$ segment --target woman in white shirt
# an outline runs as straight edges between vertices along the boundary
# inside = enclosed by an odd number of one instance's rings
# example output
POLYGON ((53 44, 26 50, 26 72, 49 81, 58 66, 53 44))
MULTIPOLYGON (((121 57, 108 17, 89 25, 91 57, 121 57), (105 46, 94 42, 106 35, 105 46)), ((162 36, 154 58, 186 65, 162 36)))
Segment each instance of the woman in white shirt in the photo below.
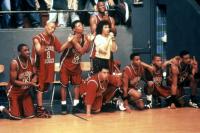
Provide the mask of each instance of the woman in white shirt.
POLYGON ((109 62, 111 58, 111 52, 116 52, 117 50, 117 46, 114 35, 111 31, 110 33, 110 25, 108 21, 100 21, 98 25, 97 26, 96 32, 96 36, 94 40, 94 46, 93 51, 94 49, 93 67, 93 73, 98 73, 100 70, 100 68, 105 67, 109 68, 109 62))

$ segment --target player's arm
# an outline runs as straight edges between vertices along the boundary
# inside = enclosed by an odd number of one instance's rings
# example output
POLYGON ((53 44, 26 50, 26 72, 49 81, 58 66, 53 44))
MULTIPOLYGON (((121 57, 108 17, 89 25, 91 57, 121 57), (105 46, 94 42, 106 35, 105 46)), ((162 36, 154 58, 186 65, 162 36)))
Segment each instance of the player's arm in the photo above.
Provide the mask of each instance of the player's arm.
POLYGON ((177 66, 172 64, 171 66, 172 78, 171 91, 172 95, 176 95, 177 91, 178 77, 178 72, 179 74, 178 69, 178 67, 177 66))
POLYGON ((167 68, 165 67, 169 64, 173 64, 178 65, 180 61, 180 57, 178 56, 176 56, 172 58, 171 59, 166 61, 162 64, 162 68, 167 68))
POLYGON ((87 83, 86 92, 85 102, 86 106, 86 113, 89 117, 91 114, 91 112, 92 106, 95 100, 96 96, 96 92, 98 88, 97 84, 95 82, 91 81, 90 81, 87 83))
POLYGON ((128 104, 128 98, 127 100, 128 96, 128 83, 129 79, 127 74, 124 70, 122 80, 123 84, 123 88, 122 86, 123 92, 123 98, 122 98, 124 102, 125 108, 129 107, 128 104))
POLYGON ((61 52, 65 50, 66 48, 70 48, 72 46, 71 42, 74 37, 74 35, 69 35, 66 41, 62 44, 61 48, 61 52))
POLYGON ((153 73, 154 70, 155 72, 155 68, 152 66, 144 62, 141 62, 141 65, 152 73, 153 73))
POLYGON ((97 26, 96 23, 97 19, 96 21, 96 16, 91 16, 90 19, 90 29, 92 34, 96 35, 96 30, 97 26))
POLYGON ((36 38, 34 38, 33 41, 36 52, 36 53, 40 55, 44 50, 43 49, 41 45, 39 40, 36 38))
POLYGON ((37 85, 31 82, 25 82, 18 80, 17 81, 17 76, 18 66, 15 60, 13 60, 10 65, 10 80, 13 85, 20 86, 35 86, 37 85))
POLYGON ((111 23, 112 21, 111 26, 111 32, 113 32, 116 36, 117 32, 115 24, 115 21, 113 17, 111 17, 111 23))
POLYGON ((111 50, 112 52, 116 52, 118 47, 117 46, 116 40, 113 34, 114 33, 110 33, 112 43, 111 50))
POLYGON ((198 63, 195 58, 194 56, 192 60, 191 59, 192 71, 192 75, 194 76, 198 71, 198 63))

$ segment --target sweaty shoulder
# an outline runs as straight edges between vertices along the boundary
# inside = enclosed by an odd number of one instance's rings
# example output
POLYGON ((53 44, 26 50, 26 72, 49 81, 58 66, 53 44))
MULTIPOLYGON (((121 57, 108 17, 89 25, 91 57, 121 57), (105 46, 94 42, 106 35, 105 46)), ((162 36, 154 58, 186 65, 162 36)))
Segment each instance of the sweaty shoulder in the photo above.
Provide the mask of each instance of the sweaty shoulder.
POLYGON ((32 40, 35 41, 36 40, 41 41, 41 36, 40 38, 39 34, 35 36, 34 36, 32 40))
POLYGON ((18 63, 16 59, 13 59, 10 64, 12 70, 13 68, 17 69, 19 68, 19 67, 18 63))

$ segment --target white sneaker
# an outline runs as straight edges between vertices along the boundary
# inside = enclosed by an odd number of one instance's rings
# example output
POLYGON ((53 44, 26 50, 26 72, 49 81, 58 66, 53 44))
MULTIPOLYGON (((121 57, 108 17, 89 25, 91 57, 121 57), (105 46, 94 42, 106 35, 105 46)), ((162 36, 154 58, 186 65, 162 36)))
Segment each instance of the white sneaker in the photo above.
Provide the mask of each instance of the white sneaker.
POLYGON ((119 108, 121 111, 125 111, 126 109, 124 106, 123 100, 120 98, 119 98, 116 103, 116 106, 119 107, 119 108))
POLYGON ((0 112, 4 112, 3 111, 5 108, 5 106, 0 106, 0 112))
POLYGON ((189 106, 196 108, 199 108, 197 104, 197 103, 192 102, 191 98, 189 101, 189 106))
POLYGON ((146 95, 147 100, 149 103, 144 106, 149 109, 152 108, 152 95, 146 95))

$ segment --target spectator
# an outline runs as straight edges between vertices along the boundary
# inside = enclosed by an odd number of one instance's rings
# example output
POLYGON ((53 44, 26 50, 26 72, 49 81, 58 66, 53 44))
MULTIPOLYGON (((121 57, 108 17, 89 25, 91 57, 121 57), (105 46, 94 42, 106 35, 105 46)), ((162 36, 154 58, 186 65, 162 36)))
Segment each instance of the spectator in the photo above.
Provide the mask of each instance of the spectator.
MULTIPOLYGON (((58 27, 66 27, 67 20, 66 15, 66 14, 62 12, 57 12, 59 13, 49 13, 49 18, 48 23, 51 22, 56 22, 57 19, 58 22, 58 27)), ((66 10, 68 9, 67 4, 68 6, 67 1, 68 0, 52 0, 51 3, 51 11, 62 10, 66 10)))
MULTIPOLYGON (((13 10, 17 11, 21 11, 25 10, 28 11, 32 11, 36 10, 36 1, 34 0, 13 0, 11 1, 12 3, 13 10)), ((39 13, 27 13, 26 16, 27 14, 29 19, 30 19, 32 27, 36 28, 39 27, 40 27, 40 18, 39 13)), ((14 15, 16 23, 16 27, 19 28, 23 28, 24 24, 23 18, 24 14, 20 13, 18 13, 14 15)))
POLYGON ((127 0, 108 0, 105 2, 107 9, 113 9, 116 11, 110 11, 109 14, 111 16, 115 19, 116 24, 127 24, 129 21, 130 16, 130 12, 129 8, 130 9, 127 2, 125 1, 127 0))
POLYGON ((112 58, 112 52, 116 52, 117 50, 117 46, 114 35, 111 31, 110 33, 110 27, 111 27, 108 21, 104 20, 101 20, 97 26, 96 32, 96 36, 94 40, 94 47, 93 51, 96 51, 91 53, 93 53, 93 62, 92 60, 93 66, 93 72, 94 74, 99 72, 101 67, 105 67, 109 68, 110 73, 112 71, 111 68, 110 64, 109 64, 112 58))
MULTIPOLYGON (((78 0, 68 0, 68 9, 70 9, 76 11, 78 8, 78 0)), ((76 12, 71 12, 69 15, 71 19, 70 18, 71 22, 71 23, 77 20, 81 20, 80 19, 76 12)))
MULTIPOLYGON (((10 28, 11 24, 11 15, 9 14, 2 14, 1 25, 2 28, 10 28)), ((0 0, 0 4, 2 12, 3 11, 11 11, 11 7, 10 0, 0 0)))

